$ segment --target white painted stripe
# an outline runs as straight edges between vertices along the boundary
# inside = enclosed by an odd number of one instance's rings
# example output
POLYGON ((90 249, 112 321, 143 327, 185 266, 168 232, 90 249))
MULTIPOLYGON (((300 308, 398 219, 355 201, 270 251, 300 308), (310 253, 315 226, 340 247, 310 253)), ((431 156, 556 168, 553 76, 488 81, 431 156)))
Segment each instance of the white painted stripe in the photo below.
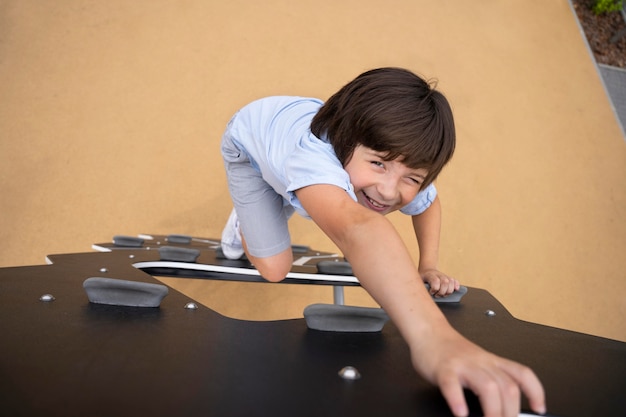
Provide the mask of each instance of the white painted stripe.
MULTIPOLYGON (((244 275, 261 276, 257 269, 231 267, 203 264, 190 263, 166 261, 146 261, 133 264, 134 267, 139 269, 156 268, 168 268, 194 270, 208 272, 214 272, 244 275)), ((350 283, 359 283, 358 279, 353 276, 347 276, 303 273, 289 272, 285 278, 305 280, 322 281, 332 281, 350 283)))

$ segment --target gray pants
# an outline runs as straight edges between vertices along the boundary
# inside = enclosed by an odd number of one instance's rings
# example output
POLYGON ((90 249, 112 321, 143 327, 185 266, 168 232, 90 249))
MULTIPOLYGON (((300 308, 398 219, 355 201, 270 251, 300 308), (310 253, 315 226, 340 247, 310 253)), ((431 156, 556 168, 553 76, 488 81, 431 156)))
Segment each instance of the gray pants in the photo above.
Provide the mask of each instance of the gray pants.
POLYGON ((247 154, 234 144, 229 127, 222 137, 221 150, 225 166, 229 189, 240 224, 240 228, 246 242, 247 248, 251 255, 257 257, 267 257, 275 255, 289 248, 291 243, 288 227, 288 221, 295 210, 262 178, 260 171, 253 167, 247 154))

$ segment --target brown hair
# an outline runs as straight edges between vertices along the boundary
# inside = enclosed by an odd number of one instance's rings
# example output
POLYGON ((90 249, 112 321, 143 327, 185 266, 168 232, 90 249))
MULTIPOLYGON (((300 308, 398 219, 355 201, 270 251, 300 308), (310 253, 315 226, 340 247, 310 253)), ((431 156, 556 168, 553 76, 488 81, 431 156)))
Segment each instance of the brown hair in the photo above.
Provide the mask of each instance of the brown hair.
POLYGON ((407 70, 399 68, 381 68, 365 72, 343 87, 326 102, 312 120, 311 127, 312 133, 319 137, 326 136, 334 148, 336 155, 344 166, 348 163, 356 147, 360 144, 385 154, 385 161, 400 158, 401 162, 413 169, 427 169, 428 174, 422 186, 422 190, 435 179, 452 156, 455 148, 455 128, 452 112, 447 99, 430 84, 418 76, 407 70))

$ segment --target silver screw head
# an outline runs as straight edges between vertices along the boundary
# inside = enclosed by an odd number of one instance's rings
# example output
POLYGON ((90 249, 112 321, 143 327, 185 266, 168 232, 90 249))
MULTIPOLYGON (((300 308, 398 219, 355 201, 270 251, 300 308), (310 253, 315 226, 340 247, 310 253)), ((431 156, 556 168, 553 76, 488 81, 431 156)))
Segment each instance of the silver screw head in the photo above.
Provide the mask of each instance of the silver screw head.
POLYGON ((46 302, 50 302, 55 300, 55 298, 53 295, 49 294, 44 294, 38 299, 41 301, 46 302))
POLYGON ((197 304, 193 302, 188 302, 190 303, 185 304, 184 308, 187 309, 194 310, 198 309, 198 308, 197 304))
POLYGON ((486 310, 485 313, 486 316, 491 317, 495 316, 497 314, 492 310, 486 310))
POLYGON ((360 378, 361 376, 358 370, 355 368, 351 366, 347 366, 343 368, 338 373, 341 378, 348 380, 356 380, 360 378))

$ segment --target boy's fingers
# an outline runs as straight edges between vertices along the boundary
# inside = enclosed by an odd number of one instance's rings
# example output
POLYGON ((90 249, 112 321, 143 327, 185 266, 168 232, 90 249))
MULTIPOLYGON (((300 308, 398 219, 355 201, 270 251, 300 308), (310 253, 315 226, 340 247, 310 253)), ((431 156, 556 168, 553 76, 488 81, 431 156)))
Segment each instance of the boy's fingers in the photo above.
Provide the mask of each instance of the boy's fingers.
MULTIPOLYGON (((509 416, 513 417, 517 417, 520 411, 521 397, 520 389, 517 383, 507 375, 502 375, 502 374, 493 378, 498 388, 496 395, 498 395, 500 399, 499 409, 495 407, 493 411, 485 412, 485 417, 509 416)), ((481 398, 481 404, 483 404, 483 398, 481 398)))
POLYGON ((546 412, 545 393, 542 384, 534 372, 530 368, 515 362, 508 360, 504 360, 503 368, 519 385, 522 391, 526 396, 533 411, 539 414, 545 414, 546 412))
POLYGON ((454 279, 450 278, 449 278, 447 283, 446 294, 444 295, 449 295, 453 293, 455 290, 455 284, 454 279))
POLYGON ((441 288, 441 282, 438 278, 437 280, 431 280, 429 284, 430 288, 430 293, 431 295, 435 295, 438 294, 441 288))
POLYGON ((462 385, 455 375, 448 375, 450 376, 442 378, 439 384, 440 390, 453 414, 457 417, 466 417, 469 413, 468 407, 465 398, 462 385))
POLYGON ((542 386, 535 374, 527 367, 513 361, 502 359, 503 363, 499 366, 503 373, 493 374, 490 380, 482 384, 482 386, 473 391, 479 396, 485 417, 498 416, 518 416, 520 410, 521 396, 522 392, 526 395, 529 400, 532 410, 542 415, 546 412, 544 391, 542 386))
POLYGON ((454 280, 450 278, 446 277, 444 278, 440 278, 440 287, 438 292, 437 295, 444 297, 453 293, 455 289, 455 287, 454 280))
POLYGON ((430 288, 429 292, 432 296, 439 297, 445 297, 460 289, 460 282, 455 279, 442 274, 440 275, 432 275, 430 274, 423 277, 424 281, 428 283, 430 288))
MULTIPOLYGON (((501 383, 491 373, 481 370, 472 374, 472 378, 468 380, 468 388, 474 392, 478 397, 481 405, 483 415, 486 417, 509 417, 514 414, 507 414, 507 408, 511 409, 511 404, 508 404, 507 398, 502 398, 501 383)), ((514 406, 519 410, 519 400, 514 406)))
MULTIPOLYGON (((461 381, 465 380, 467 388, 473 391, 479 399, 484 417, 513 417, 519 415, 521 394, 520 388, 525 392, 525 388, 520 381, 516 381, 516 376, 512 375, 504 368, 500 371, 492 372, 483 369, 472 371, 471 378, 465 378, 461 375, 444 378, 440 381, 440 389, 450 408, 455 416, 466 416, 468 412, 461 381)), ((513 366, 517 368, 514 372, 519 376, 527 372, 522 370, 523 366, 509 361, 504 367, 513 366)), ((540 408, 532 408, 537 412, 546 412, 540 408)), ((535 388, 531 381, 531 390, 535 388)))
POLYGON ((546 410, 544 390, 538 378, 530 368, 519 363, 477 350, 470 344, 465 346, 465 353, 461 356, 449 358, 445 361, 445 365, 440 364, 438 375, 434 379, 452 412, 456 416, 467 416, 469 412, 463 389, 466 388, 474 392, 478 397, 485 417, 518 417, 520 410, 522 393, 528 398, 532 410, 539 414, 545 414, 546 410))

